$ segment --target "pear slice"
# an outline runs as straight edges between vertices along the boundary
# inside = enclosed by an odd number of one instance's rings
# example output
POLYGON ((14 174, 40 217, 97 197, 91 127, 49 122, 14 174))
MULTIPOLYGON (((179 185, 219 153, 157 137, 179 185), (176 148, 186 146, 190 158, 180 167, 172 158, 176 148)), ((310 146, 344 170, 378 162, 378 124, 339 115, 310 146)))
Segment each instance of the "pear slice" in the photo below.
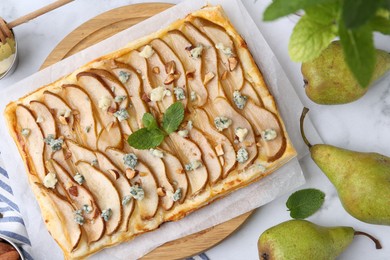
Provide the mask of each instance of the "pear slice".
POLYGON ((238 171, 245 169, 249 165, 250 165, 257 155, 257 149, 254 131, 250 123, 246 119, 233 109, 226 99, 220 97, 215 99, 213 103, 213 112, 214 116, 223 116, 228 118, 232 120, 231 126, 227 129, 223 130, 223 132, 228 138, 232 143, 236 139, 235 134, 235 129, 239 128, 245 128, 249 131, 243 143, 239 143, 238 147, 245 147, 248 153, 248 159, 242 163, 238 163, 237 168, 238 171))
POLYGON ((184 89, 185 98, 182 100, 175 99, 182 103, 184 107, 187 107, 187 103, 190 95, 189 90, 187 86, 186 74, 183 65, 181 61, 168 45, 163 41, 159 39, 155 39, 150 42, 150 44, 153 48, 159 55, 162 61, 165 65, 165 71, 170 63, 175 64, 175 68, 173 74, 173 75, 177 76, 174 82, 174 87, 179 87, 184 89))
POLYGON ((182 137, 175 132, 174 132, 169 135, 169 140, 167 140, 168 145, 172 146, 176 152, 176 154, 180 159, 182 163, 189 164, 196 161, 203 163, 199 168, 191 170, 186 172, 190 184, 191 190, 190 195, 195 196, 204 190, 206 186, 208 179, 208 174, 207 169, 204 165, 201 152, 198 146, 193 142, 187 139, 182 137))
POLYGON ((92 212, 83 214, 87 221, 83 225, 87 235, 89 243, 96 242, 103 236, 105 228, 105 224, 100 216, 100 209, 93 196, 84 186, 79 184, 75 182, 70 174, 54 160, 51 160, 46 163, 48 168, 52 168, 51 170, 55 172, 58 180, 67 192, 67 195, 74 206, 77 210, 83 209, 84 205, 88 205, 92 207, 92 212))
POLYGON ((80 225, 73 221, 74 215, 74 209, 69 202, 67 202, 65 198, 62 198, 54 192, 40 184, 37 184, 37 186, 41 191, 41 192, 49 197, 53 204, 53 208, 55 212, 55 216, 58 217, 59 221, 62 225, 63 228, 61 229, 65 238, 67 242, 67 251, 72 252, 78 245, 81 239, 81 230, 80 225))
POLYGON ((192 141, 198 146, 202 153, 202 159, 205 164, 206 167, 209 174, 209 180, 210 184, 213 184, 217 182, 221 178, 222 174, 222 167, 215 151, 202 132, 197 129, 198 128, 193 127, 189 132, 189 136, 192 141))
POLYGON ((115 62, 114 68, 111 68, 114 75, 119 78, 122 73, 126 73, 130 76, 127 81, 123 83, 129 95, 130 101, 131 99, 132 108, 135 112, 135 116, 137 119, 137 128, 143 127, 142 118, 143 115, 148 112, 148 108, 142 100, 142 91, 141 87, 142 81, 140 77, 130 65, 123 63, 119 62, 115 62))
POLYGON ((209 99, 213 100, 217 97, 220 96, 224 97, 225 96, 222 90, 219 85, 219 79, 218 68, 219 64, 218 60, 218 56, 213 43, 210 39, 194 26, 190 22, 185 22, 182 31, 186 36, 192 43, 192 46, 196 46, 200 44, 204 47, 201 56, 201 63, 202 61, 201 69, 201 73, 202 81, 203 83, 207 73, 211 73, 215 76, 210 80, 209 80, 205 87, 207 90, 209 99))
POLYGON ((98 128, 98 134, 97 147, 100 151, 104 151, 106 147, 114 147, 121 148, 123 147, 122 138, 122 133, 119 126, 117 119, 112 115, 114 114, 107 111, 110 110, 113 112, 117 111, 117 106, 114 100, 113 94, 111 90, 107 85, 100 77, 93 73, 89 72, 80 72, 77 76, 78 81, 81 87, 88 93, 91 100, 99 117, 103 127, 103 128, 100 132, 98 128), (107 99, 110 104, 108 110, 103 111, 103 109, 99 108, 99 104, 102 99, 107 99))
POLYGON ((240 92, 241 94, 245 96, 250 97, 250 98, 257 106, 264 107, 264 105, 261 99, 258 94, 255 90, 252 84, 246 80, 245 79, 243 87, 240 92))
POLYGON ((91 150, 85 147, 84 147, 77 143, 71 140, 67 140, 66 138, 65 142, 70 152, 71 152, 72 160, 74 163, 78 161, 85 161, 90 163, 91 165, 97 159, 95 153, 91 150))
POLYGON ((16 114, 17 132, 18 141, 20 142, 24 153, 27 153, 29 158, 33 161, 31 162, 27 159, 28 167, 34 169, 34 171, 28 171, 31 173, 35 173, 42 183, 46 174, 43 156, 45 152, 45 146, 43 141, 44 137, 43 136, 42 131, 38 125, 32 113, 28 108, 23 105, 17 105, 15 113, 16 114), (22 129, 29 129, 30 132, 25 138, 21 133, 22 129))
POLYGON ((171 209, 174 203, 170 195, 174 193, 174 190, 172 186, 167 177, 165 165, 161 158, 153 156, 151 152, 147 150, 143 150, 131 149, 131 150, 137 157, 140 160, 147 165, 150 170, 155 177, 157 181, 159 188, 162 188, 166 195, 160 197, 161 205, 165 211, 171 209))
POLYGON ((56 125, 58 128, 59 132, 58 134, 65 137, 69 139, 76 140, 76 136, 73 130, 74 121, 74 117, 71 109, 65 101, 57 94, 53 93, 49 91, 44 91, 43 96, 43 100, 45 104, 49 109, 52 113, 55 120, 56 125), (61 118, 67 116, 66 119, 65 117, 66 122, 62 122, 61 118))
MULTIPOLYGON (((183 33, 178 30, 173 30, 164 35, 162 39, 169 45, 176 54, 181 61, 184 67, 186 76, 187 76, 188 91, 195 91, 197 99, 194 101, 191 100, 191 105, 202 106, 207 102, 208 95, 207 91, 202 82, 203 82, 201 73, 202 69, 201 64, 201 59, 193 59, 188 53, 187 48, 192 46, 191 42, 187 39, 183 33)), ((192 93, 189 93, 189 98, 192 93)))
POLYGON ((188 182, 187 177, 185 173, 185 171, 179 159, 167 151, 163 150, 164 156, 161 158, 165 164, 167 176, 170 181, 173 185, 175 191, 180 188, 182 189, 182 196, 180 200, 179 199, 179 203, 183 203, 186 197, 188 189, 188 182))
POLYGON ((110 218, 105 222, 106 228, 106 233, 111 236, 119 227, 122 217, 122 208, 121 199, 117 190, 113 184, 107 176, 102 172, 93 166, 89 163, 84 161, 77 161, 76 166, 85 179, 85 183, 83 185, 87 186, 96 199, 96 203, 100 206, 98 207, 103 211, 111 208, 112 214, 110 218))
MULTIPOLYGON (((143 200, 137 200, 137 204, 139 215, 142 220, 147 220, 152 218, 156 215, 159 203, 159 198, 157 194, 157 185, 156 181, 154 177, 148 168, 142 162, 138 162, 135 167, 135 171, 139 174, 131 180, 131 184, 133 185, 137 184, 141 186, 145 194, 143 200)), ((106 151, 107 156, 116 163, 121 170, 125 172, 128 167, 124 163, 123 158, 125 154, 121 151, 114 148, 108 148, 106 151)))
POLYGON ((277 159, 284 153, 286 146, 286 138, 283 131, 282 131, 280 123, 278 119, 274 114, 269 111, 254 104, 254 102, 248 99, 246 106, 243 111, 245 114, 247 119, 261 132, 267 129, 271 129, 275 130, 277 135, 275 139, 269 141, 265 141, 260 138, 261 150, 260 149, 261 155, 267 157, 267 160, 271 162, 277 159))
POLYGON ((203 134, 214 148, 221 145, 224 154, 220 156, 223 158, 222 169, 223 169, 222 176, 224 178, 226 177, 236 164, 236 154, 234 148, 232 144, 227 137, 222 134, 216 130, 214 126, 210 122, 209 117, 203 109, 197 109, 191 114, 191 118, 195 127, 202 130, 203 134))
MULTIPOLYGON (((117 189, 122 200, 124 197, 129 195, 130 188, 130 184, 128 180, 124 175, 122 171, 113 164, 110 159, 107 158, 103 153, 99 152, 95 152, 99 165, 100 170, 112 181, 114 185, 117 189), (110 171, 114 171, 118 174, 118 178, 117 178, 110 174, 110 171)), ((127 205, 122 205, 123 214, 120 227, 119 227, 118 231, 128 231, 129 220, 134 208, 134 200, 130 200, 127 205)))
POLYGON ((73 110, 78 112, 78 115, 74 118, 76 118, 75 130, 76 129, 81 140, 83 145, 86 145, 92 149, 96 149, 97 137, 97 123, 95 119, 94 114, 93 108, 90 97, 83 89, 76 85, 72 85, 63 85, 64 95, 69 105, 73 110))

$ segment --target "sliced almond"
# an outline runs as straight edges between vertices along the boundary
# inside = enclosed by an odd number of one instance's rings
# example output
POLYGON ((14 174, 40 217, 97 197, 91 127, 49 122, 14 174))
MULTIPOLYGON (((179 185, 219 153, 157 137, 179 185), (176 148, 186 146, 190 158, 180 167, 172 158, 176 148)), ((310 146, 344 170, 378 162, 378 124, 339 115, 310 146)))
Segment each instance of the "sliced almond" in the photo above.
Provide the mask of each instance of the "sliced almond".
POLYGON ((176 172, 180 174, 184 174, 185 173, 184 169, 177 169, 176 172))
POLYGON ((130 168, 127 168, 125 171, 126 176, 129 180, 133 179, 136 175, 136 171, 130 168))
POLYGON ((225 80, 227 77, 228 72, 226 69, 221 76, 221 80, 225 80))
POLYGON ((165 188, 160 187, 158 189, 157 187, 157 192, 158 196, 162 197, 166 195, 166 193, 164 189, 165 188))
POLYGON ((215 148, 215 150, 217 154, 217 156, 221 156, 224 155, 224 151, 222 145, 223 144, 218 144, 215 148))
POLYGON ((173 83, 173 82, 175 79, 175 75, 173 74, 169 74, 165 80, 164 83, 165 85, 169 85, 169 84, 173 83))
POLYGON ((150 102, 151 101, 149 97, 146 93, 143 93, 142 97, 141 98, 142 100, 146 102, 150 102))
POLYGON ((219 156, 218 158, 222 166, 224 166, 225 162, 224 157, 223 156, 219 156))
POLYGON ((116 108, 112 107, 109 107, 107 111, 112 114, 113 114, 117 111, 116 108))
POLYGON ((61 124, 63 125, 67 125, 68 124, 67 119, 63 116, 59 116, 59 118, 58 118, 61 124))
POLYGON ((160 73, 160 68, 156 66, 154 67, 153 67, 152 71, 153 69, 153 73, 158 74, 160 73))
POLYGON ((79 196, 78 195, 78 190, 77 186, 71 186, 68 190, 71 195, 75 197, 79 196))
POLYGON ((205 85, 212 80, 215 76, 216 75, 212 72, 208 72, 208 74, 207 72, 204 78, 203 84, 205 85))
POLYGON ((175 62, 172 60, 168 62, 165 65, 165 70, 167 74, 175 74, 176 68, 175 62))
POLYGON ((246 146, 252 146, 253 144, 253 142, 245 141, 242 143, 246 146))
POLYGON ((140 177, 144 177, 148 175, 147 174, 146 172, 140 172, 139 175, 140 177))
POLYGON ((187 79, 191 80, 194 79, 194 72, 196 71, 187 71, 186 74, 187 79))
POLYGON ((238 61, 236 57, 229 57, 228 60, 229 66, 229 70, 232 71, 237 67, 238 63, 238 61))
POLYGON ((67 160, 71 158, 72 156, 72 152, 70 150, 66 150, 64 156, 65 160, 67 160))
POLYGON ((117 180, 119 177, 119 172, 117 170, 113 169, 109 169, 108 172, 112 175, 115 180, 117 180))

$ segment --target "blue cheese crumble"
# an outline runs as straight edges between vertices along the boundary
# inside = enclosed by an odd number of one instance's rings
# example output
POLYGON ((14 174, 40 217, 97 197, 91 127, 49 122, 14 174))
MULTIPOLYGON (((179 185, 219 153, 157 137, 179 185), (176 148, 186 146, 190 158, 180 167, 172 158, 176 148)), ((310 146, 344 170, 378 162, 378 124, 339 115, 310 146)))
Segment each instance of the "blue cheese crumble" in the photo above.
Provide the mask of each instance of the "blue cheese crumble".
POLYGON ((192 102, 196 101, 197 98, 196 93, 195 91, 191 91, 190 94, 190 99, 192 102))
POLYGON ((84 176, 77 172, 73 177, 74 180, 80 185, 82 185, 85 181, 85 180, 84 176))
POLYGON ((235 134, 237 137, 239 141, 239 142, 243 142, 245 139, 248 133, 248 129, 246 128, 237 127, 235 130, 235 134))
POLYGON ((122 201, 122 205, 124 206, 130 203, 130 202, 132 198, 132 196, 130 195, 126 195, 128 196, 123 197, 122 201))
POLYGON ((242 163, 246 162, 248 159, 248 153, 246 149, 244 148, 240 148, 237 152, 236 158, 237 162, 242 163))
POLYGON ((139 185, 135 185, 130 187, 130 196, 137 200, 141 200, 143 199, 145 194, 144 195, 144 190, 139 185))
POLYGON ((173 194, 172 196, 172 200, 176 202, 177 201, 179 201, 182 197, 182 188, 178 188, 173 194))
POLYGON ((104 210, 103 210, 101 214, 101 216, 104 220, 105 221, 107 222, 111 217, 112 216, 112 212, 111 208, 109 208, 104 210))
POLYGON ((129 118, 129 115, 126 109, 123 108, 119 110, 114 113, 114 116, 121 122, 129 118))
POLYGON ((179 87, 175 87, 174 89, 174 93, 176 97, 177 100, 184 100, 186 98, 185 94, 184 89, 179 87))
POLYGON ((132 169, 134 169, 138 162, 138 160, 137 156, 133 153, 128 153, 130 154, 125 154, 123 157, 124 164, 126 165, 132 169))
POLYGON ((93 210, 92 206, 91 206, 87 204, 83 205, 83 209, 82 207, 83 211, 84 211, 88 214, 90 214, 93 210))
POLYGON ((122 95, 118 96, 117 95, 114 99, 114 100, 116 103, 120 103, 124 101, 127 97, 128 96, 122 95))
POLYGON ((185 169, 186 171, 190 171, 195 170, 199 168, 203 165, 201 161, 197 160, 195 160, 185 165, 185 169))
POLYGON ((21 130, 21 134, 25 137, 28 137, 30 135, 31 131, 29 128, 24 128, 21 130))
POLYGON ((241 93, 237 90, 233 92, 233 100, 238 109, 243 109, 246 103, 248 98, 247 96, 241 95, 241 93))
POLYGON ((82 225, 85 223, 85 220, 82 214, 82 210, 76 210, 74 213, 74 220, 77 224, 82 225))
POLYGON ((219 42, 221 43, 219 43, 215 45, 216 49, 221 50, 223 54, 224 52, 224 54, 229 57, 232 56, 233 53, 231 48, 229 47, 225 47, 223 43, 219 42))
POLYGON ((179 136, 184 137, 182 138, 187 138, 189 134, 189 131, 186 129, 178 131, 179 136))
POLYGON ((91 162, 91 166, 97 166, 98 164, 98 160, 97 159, 93 159, 91 162))
POLYGON ((151 148, 149 151, 150 151, 152 155, 159 158, 163 158, 164 157, 164 153, 160 150, 151 148))
POLYGON ((263 140, 265 141, 269 141, 274 140, 277 136, 277 132, 273 129, 267 129, 263 131, 262 130, 261 135, 263 140))
POLYGON ((55 174, 49 172, 44 178, 43 183, 45 187, 49 188, 54 189, 56 184, 57 184, 58 181, 55 174))
POLYGON ((121 83, 125 84, 129 79, 130 78, 130 74, 124 71, 120 71, 119 74, 119 76, 118 77, 121 82, 121 83))
POLYGON ((44 140, 45 143, 50 146, 53 151, 58 151, 62 149, 63 143, 64 142, 63 139, 60 138, 56 139, 55 140, 54 135, 50 134, 44 140))
POLYGON ((198 58, 200 57, 202 53, 204 48, 203 45, 199 44, 198 46, 193 48, 190 50, 190 54, 192 58, 198 58))
POLYGON ((232 120, 229 118, 222 116, 218 117, 215 117, 214 119, 214 123, 218 131, 222 131, 227 128, 232 124, 232 120))

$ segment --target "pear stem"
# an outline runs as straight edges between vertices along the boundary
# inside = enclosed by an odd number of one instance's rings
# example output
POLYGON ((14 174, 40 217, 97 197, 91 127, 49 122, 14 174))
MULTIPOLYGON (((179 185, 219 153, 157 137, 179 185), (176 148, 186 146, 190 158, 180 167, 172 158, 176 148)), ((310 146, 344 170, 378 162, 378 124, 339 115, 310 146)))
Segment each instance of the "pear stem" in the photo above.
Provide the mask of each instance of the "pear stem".
POLYGON ((307 107, 304 107, 300 118, 300 129, 301 135, 303 139, 303 140, 308 147, 311 148, 312 146, 312 145, 308 140, 306 137, 304 129, 304 121, 305 117, 309 110, 307 107))
POLYGON ((371 235, 367 233, 360 231, 356 231, 355 230, 354 235, 363 235, 368 237, 375 243, 376 249, 382 249, 382 245, 381 245, 380 241, 371 235))

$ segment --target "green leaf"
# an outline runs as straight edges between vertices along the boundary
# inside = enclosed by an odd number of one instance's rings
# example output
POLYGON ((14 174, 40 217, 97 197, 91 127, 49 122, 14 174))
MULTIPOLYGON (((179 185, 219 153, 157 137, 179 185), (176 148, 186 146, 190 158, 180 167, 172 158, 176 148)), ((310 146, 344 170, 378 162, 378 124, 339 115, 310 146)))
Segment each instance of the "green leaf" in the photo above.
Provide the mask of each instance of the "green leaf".
POLYGON ((321 207, 323 203, 325 198, 325 194, 321 191, 317 189, 304 189, 293 193, 288 199, 286 203, 287 208, 290 212, 290 216, 295 219, 304 219, 312 215, 321 207))
POLYGON ((346 28, 350 29, 357 28, 367 23, 369 19, 375 15, 376 11, 381 5, 383 1, 377 0, 344 0, 342 8, 342 17, 345 24, 346 28))
POLYGON ((149 113, 145 113, 142 118, 143 126, 150 130, 159 128, 156 120, 153 116, 153 115, 149 113))
POLYGON ((379 16, 377 15, 370 20, 370 25, 372 30, 375 31, 379 32, 383 34, 390 35, 390 19, 382 16, 379 16))
POLYGON ((263 16, 263 20, 266 21, 270 21, 290 14, 298 11, 299 10, 305 9, 316 5, 330 2, 334 2, 336 0, 274 0, 267 8, 264 13, 263 16))
POLYGON ((129 145, 137 149, 141 149, 142 150, 147 149, 154 148, 161 144, 161 143, 164 139, 165 135, 164 132, 157 128, 158 129, 152 129, 150 130, 146 128, 142 128, 133 133, 128 137, 128 141, 129 145))
POLYGON ((315 6, 311 7, 305 9, 305 14, 311 18, 316 20, 319 23, 328 25, 332 23, 336 23, 337 22, 339 18, 340 7, 340 3, 341 2, 338 1, 334 2, 322 4, 319 4, 315 6))
POLYGON ((339 26, 339 32, 340 40, 343 50, 346 62, 354 76, 362 87, 367 87, 372 77, 375 67, 376 59, 376 55, 373 38, 373 34, 370 25, 365 25, 360 27, 356 29, 347 29, 342 22, 339 26))
POLYGON ((318 22, 317 19, 310 17, 312 16, 304 15, 299 21, 294 28, 289 43, 288 47, 290 58, 294 61, 299 62, 303 62, 311 60, 319 56, 321 52, 325 49, 336 36, 337 28, 333 22, 329 22, 325 24, 318 22))
POLYGON ((183 104, 179 102, 176 102, 170 106, 165 112, 164 116, 163 117, 163 127, 167 134, 169 134, 177 130, 184 118, 184 108, 183 104))

